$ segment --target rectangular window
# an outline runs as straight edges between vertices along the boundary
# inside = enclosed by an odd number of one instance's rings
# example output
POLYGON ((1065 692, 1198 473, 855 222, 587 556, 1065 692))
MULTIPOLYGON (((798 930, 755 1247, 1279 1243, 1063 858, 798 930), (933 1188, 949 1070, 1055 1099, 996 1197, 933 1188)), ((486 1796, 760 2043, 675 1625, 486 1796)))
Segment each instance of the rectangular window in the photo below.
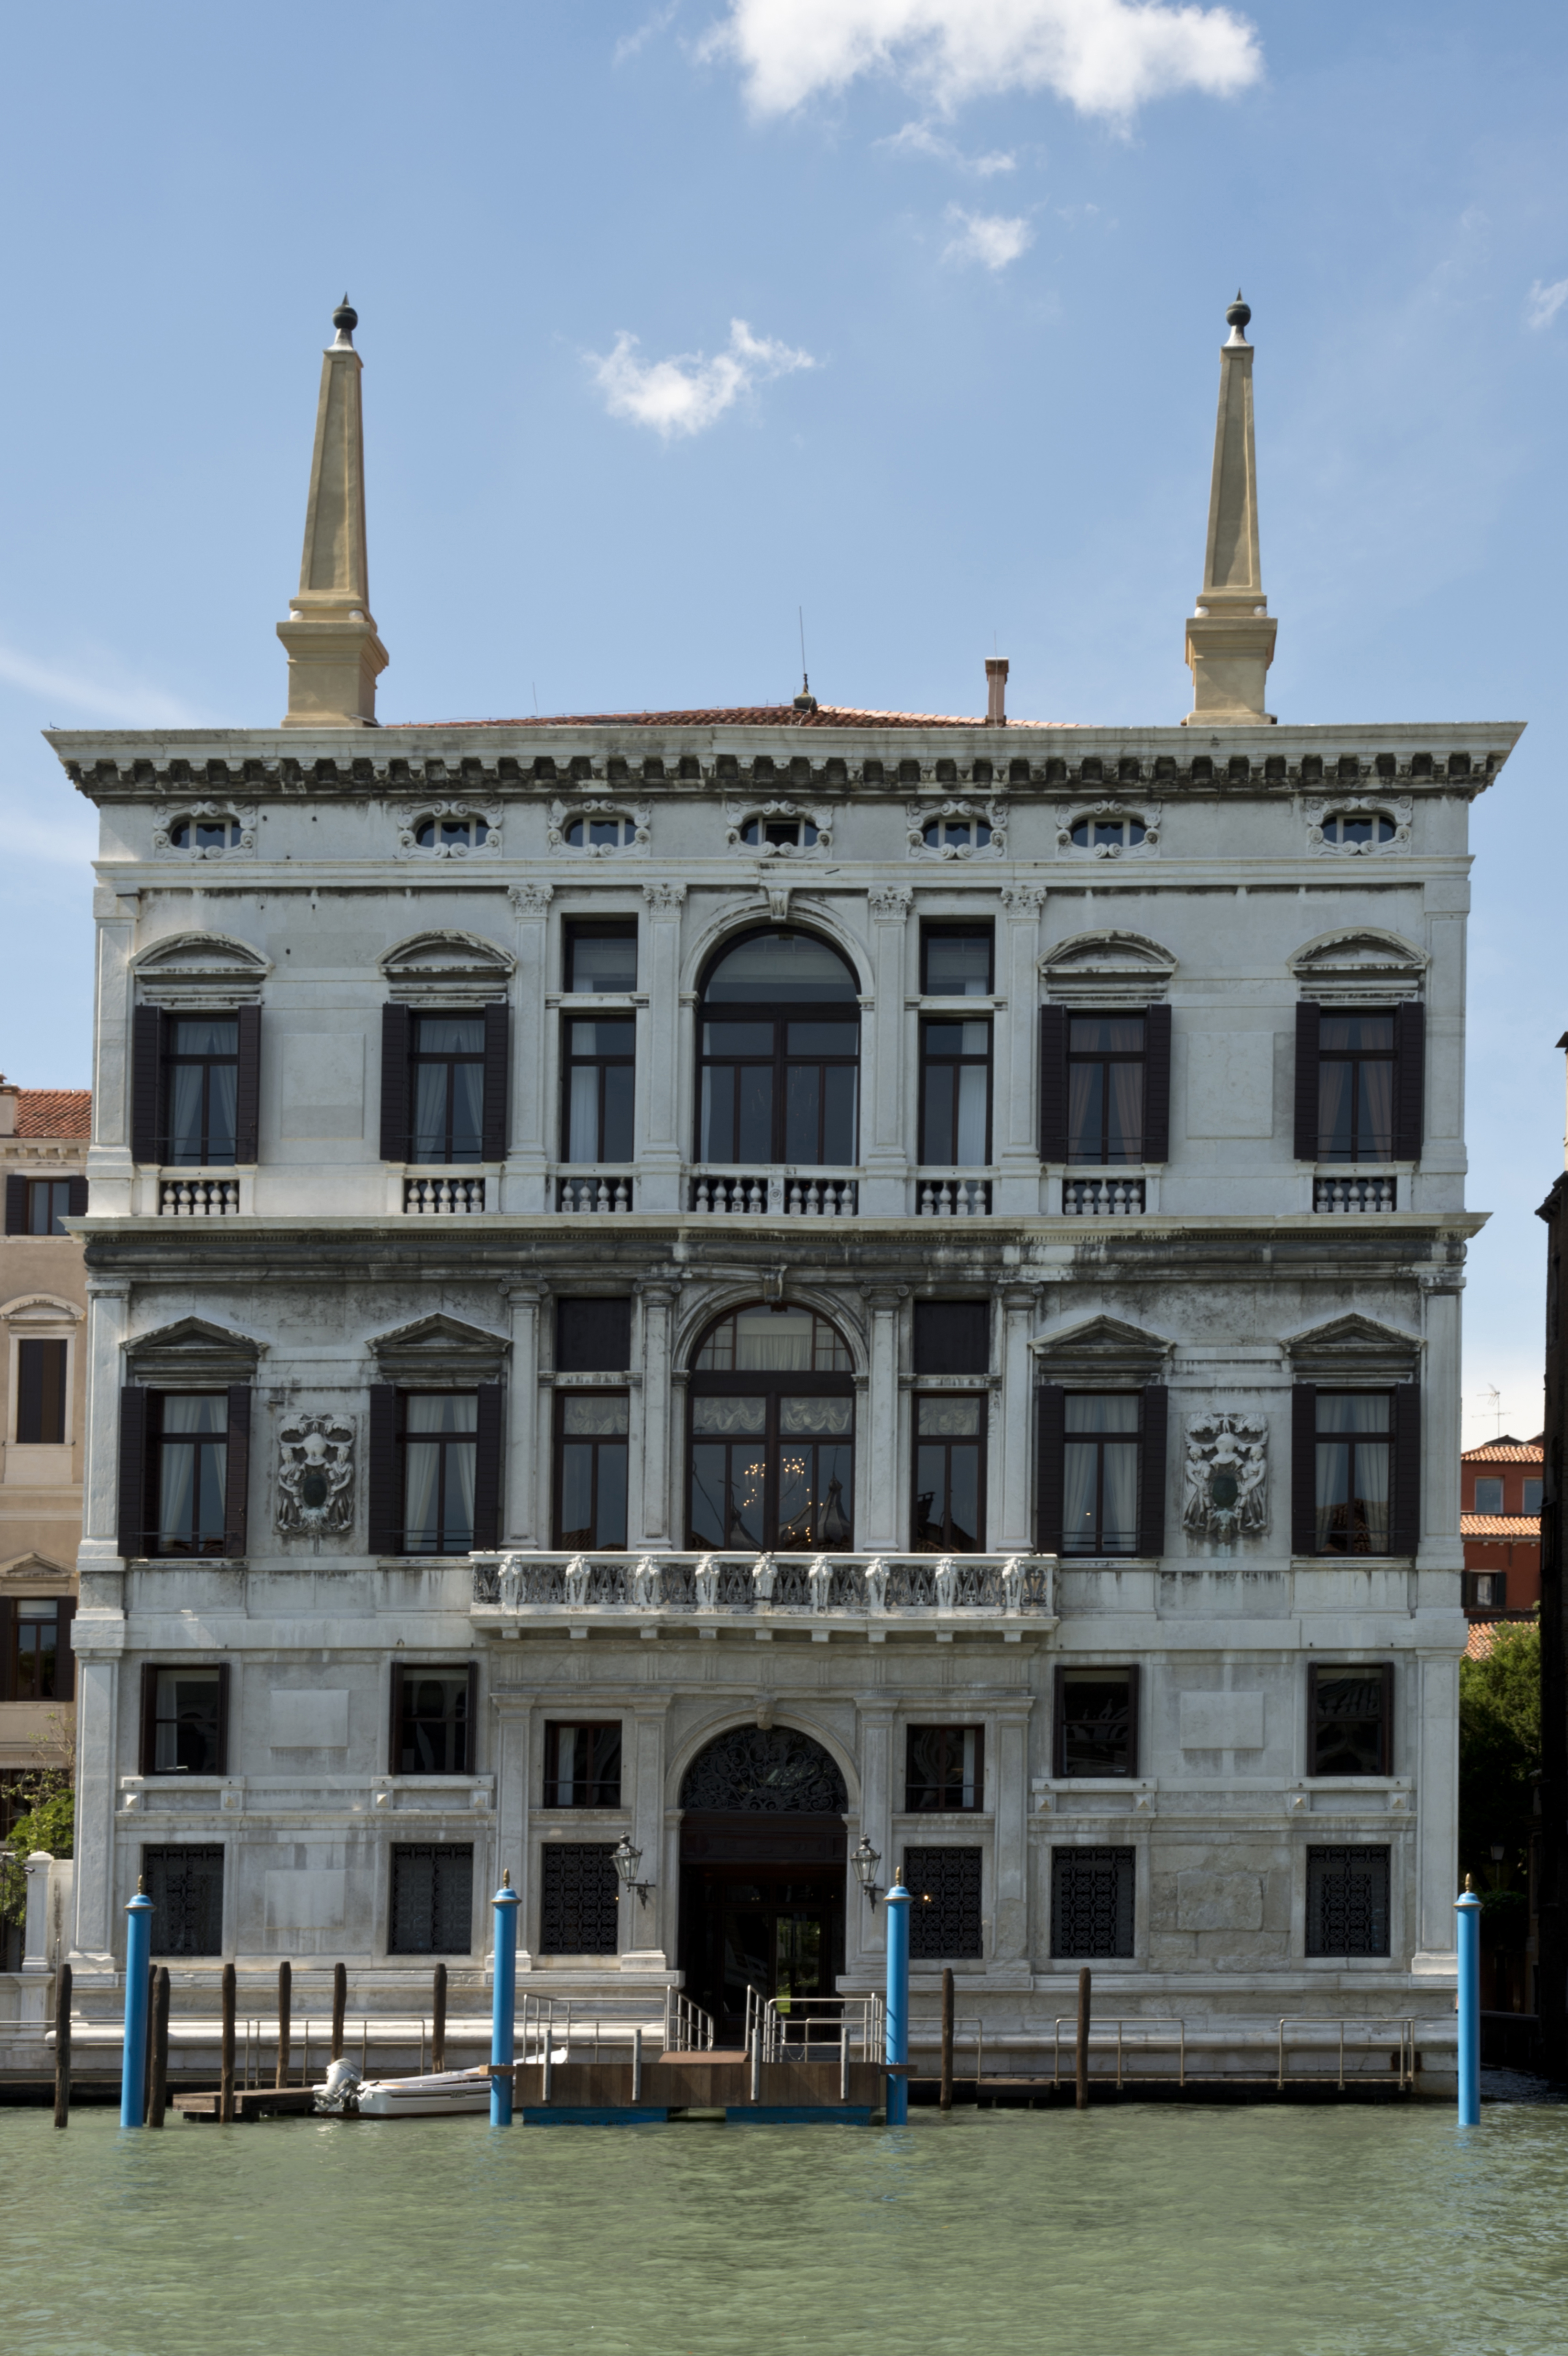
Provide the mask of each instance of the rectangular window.
POLYGON ((473 1945, 473 1845, 443 1844, 393 1845, 391 1852, 389 1953, 411 1954, 469 1954, 473 1945))
POLYGON ((624 1392, 590 1391, 557 1394, 556 1546, 575 1548, 622 1548, 627 1544, 629 1395, 624 1392))
POLYGON ((1390 1504, 1392 1428, 1391 1398, 1386 1392, 1335 1392, 1320 1389, 1317 1392, 1316 1503, 1316 1551, 1321 1555, 1387 1555, 1391 1550, 1390 1504))
POLYGON ((978 1847, 949 1847, 906 1848, 902 1858, 905 1884, 912 1895, 910 1910, 910 1952, 912 1960, 982 1958, 984 1953, 982 1907, 982 1851, 978 1847))
POLYGON ((64 1339, 22 1339, 17 1345, 17 1400, 16 1439, 19 1444, 63 1444, 66 1427, 68 1344, 64 1339))
POLYGON ((464 1775, 473 1772, 472 1726, 474 1677, 470 1666, 414 1665, 394 1667, 394 1723, 391 1772, 411 1775, 464 1775))
POLYGON ((17 1701, 42 1701, 63 1697, 69 1689, 69 1676, 63 1682, 59 1676, 63 1631, 60 1600, 18 1598, 14 1606, 14 1647, 8 1698, 17 1701))
POLYGON ((631 1365, 631 1300, 626 1297, 585 1298, 567 1296, 557 1302, 555 1369, 559 1373, 624 1373, 631 1365))
POLYGON ((481 1012, 469 1013, 413 1014, 411 1023, 411 1159, 417 1164, 448 1164, 484 1160, 485 1019, 481 1012))
POLYGON ((982 1728, 959 1726, 912 1726, 907 1729, 905 1810, 912 1812, 978 1812, 984 1807, 984 1733, 982 1728))
POLYGON ((1500 1516, 1504 1511, 1504 1483, 1500 1477, 1477 1478, 1475 1483, 1475 1499, 1473 1510, 1479 1514, 1500 1516))
POLYGON ((180 1846, 144 1847, 142 1851, 142 1876, 144 1891, 152 1902, 151 1934, 153 1954, 166 1956, 216 1956, 222 1953, 224 1848, 220 1846, 180 1846))
POLYGON ((1396 1057, 1395 1018, 1392 1012, 1369 1013, 1322 1009, 1318 1020, 1318 1119, 1317 1160, 1325 1162, 1385 1162, 1393 1158, 1396 1057))
POLYGON ((946 998, 988 996, 993 989, 993 929, 990 925, 952 926, 932 924, 923 927, 922 939, 923 962, 922 989, 923 995, 946 998))
POLYGON ((1543 1481, 1539 1477, 1525 1477, 1522 1482, 1521 1513, 1527 1516, 1539 1516, 1542 1511, 1543 1481))
POLYGON ((1341 1667, 1309 1664, 1309 1751, 1307 1773, 1316 1776, 1386 1776, 1392 1772, 1392 1665, 1341 1667))
POLYGON ((916 1375, 985 1375, 989 1367, 989 1303, 984 1301, 917 1301, 913 1310, 913 1363, 916 1375))
POLYGON ((226 1549, 226 1505, 229 1430, 229 1398, 225 1390, 208 1393, 152 1393, 148 1399, 151 1466, 150 1495, 155 1508, 155 1523, 148 1535, 147 1552, 155 1557, 222 1556, 226 1549))
POLYGON ((404 1552, 411 1554, 466 1554, 474 1546, 478 1399, 475 1393, 400 1393, 404 1552))
POLYGON ((1136 1668, 1057 1668, 1055 1708, 1055 1772, 1058 1777, 1115 1778, 1135 1776, 1137 1771, 1137 1674, 1136 1668))
POLYGON ((611 1844, 546 1844, 540 1848, 541 1881, 539 1954, 551 1954, 613 1955, 618 1950, 618 1885, 611 1844))
POLYGON ((1133 1013, 1069 1014, 1067 1019, 1068 1162, 1104 1167, 1141 1162, 1145 1155, 1146 1016, 1133 1013))
POLYGON ((1066 1398, 1063 1483, 1062 1552, 1088 1556, 1133 1555, 1138 1551, 1138 1471, 1140 1446, 1140 1398, 1137 1392, 1101 1394, 1069 1393, 1066 1398))
POLYGON ((237 1124, 240 1027, 236 1016, 173 1017, 167 1022, 164 1077, 164 1100, 167 1115, 166 1162, 172 1166, 231 1166, 237 1160, 237 1124))
POLYGON ((984 1395, 918 1394, 916 1398, 911 1547, 917 1553, 980 1552, 985 1547, 985 1463, 987 1400, 984 1395))
POLYGON ((27 1232, 35 1236, 64 1235, 63 1220, 71 1211, 71 1181, 67 1178, 27 1181, 27 1232))
POLYGON ((1051 1852, 1051 1958, 1061 1960, 1130 1957, 1134 1954, 1135 1852, 1131 1847, 1058 1847, 1051 1852))
POLYGON ((1507 1606, 1507 1572, 1493 1570, 1461 1574, 1462 1606, 1467 1612, 1502 1612, 1507 1606))
POLYGON ((988 1166, 990 1156, 990 1076, 992 1028, 989 1021, 954 1022, 923 1019, 921 1025, 922 1076, 921 1162, 923 1166, 973 1168, 988 1166))
POLYGON ((611 995, 629 993, 635 990, 637 976, 637 937, 635 923, 571 921, 567 925, 565 948, 565 989, 568 993, 611 995))
POLYGON ((1344 1958, 1390 1955, 1390 1849, 1386 1847, 1308 1847, 1307 1849, 1306 1952, 1308 1957, 1344 1958))
POLYGON ((573 1163, 625 1163, 634 1159, 635 1020, 629 1017, 583 1019, 570 1015, 563 1017, 563 1159, 573 1163))
POLYGON ((149 1775, 220 1775, 225 1773, 227 1670, 223 1665, 173 1667, 147 1665, 143 1673, 142 1773, 149 1775))
POLYGON ((545 1806, 549 1808, 613 1808, 621 1806, 622 1728, 619 1722, 547 1723, 545 1740, 545 1806))

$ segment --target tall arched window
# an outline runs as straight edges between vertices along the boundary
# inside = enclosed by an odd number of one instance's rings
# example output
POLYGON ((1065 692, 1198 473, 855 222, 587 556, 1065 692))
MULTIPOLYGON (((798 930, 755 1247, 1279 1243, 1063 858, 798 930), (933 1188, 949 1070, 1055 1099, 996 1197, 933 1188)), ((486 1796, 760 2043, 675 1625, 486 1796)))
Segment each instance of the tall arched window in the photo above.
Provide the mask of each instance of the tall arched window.
POLYGON ((857 1102, 859 1006, 856 977, 838 953, 818 938, 798 931, 773 929, 750 935, 722 952, 706 978, 700 1007, 698 1159, 709 1164, 852 1167, 858 1156, 857 1102))
POLYGON ((755 1305, 728 1313, 709 1329, 694 1357, 688 1382, 688 1545, 695 1548, 797 1551, 851 1548, 855 1399, 848 1347, 830 1322, 802 1307, 755 1305))

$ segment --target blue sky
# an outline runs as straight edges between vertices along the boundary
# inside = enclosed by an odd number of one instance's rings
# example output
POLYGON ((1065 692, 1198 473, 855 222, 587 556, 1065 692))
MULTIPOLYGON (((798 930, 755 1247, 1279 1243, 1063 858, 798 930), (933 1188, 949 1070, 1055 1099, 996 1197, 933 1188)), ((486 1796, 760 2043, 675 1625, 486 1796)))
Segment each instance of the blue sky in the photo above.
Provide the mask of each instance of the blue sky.
POLYGON ((1264 582, 1281 626, 1270 700, 1283 719, 1528 719, 1506 779, 1477 805, 1471 956, 1471 1200, 1494 1215, 1470 1265, 1466 1385, 1472 1430, 1538 1426, 1542 1230, 1531 1214, 1562 1164, 1564 828, 1554 769, 1564 721, 1563 498, 1568 357, 1568 15, 1537 0, 1133 9, 1123 0, 464 0, 453 6, 275 0, 265 10, 68 0, 7 14, 0 117, 7 355, 0 379, 0 1066, 27 1086, 89 1079, 91 825, 37 734, 44 724, 273 723, 284 704, 277 623, 295 580, 320 347, 347 285, 365 356, 373 607, 392 659, 379 702, 387 720, 772 700, 794 691, 802 603, 814 687, 835 701, 954 712, 983 709, 983 656, 1008 654, 1019 716, 1163 723, 1189 708, 1181 624, 1198 584, 1222 309, 1239 282, 1254 307, 1264 582))

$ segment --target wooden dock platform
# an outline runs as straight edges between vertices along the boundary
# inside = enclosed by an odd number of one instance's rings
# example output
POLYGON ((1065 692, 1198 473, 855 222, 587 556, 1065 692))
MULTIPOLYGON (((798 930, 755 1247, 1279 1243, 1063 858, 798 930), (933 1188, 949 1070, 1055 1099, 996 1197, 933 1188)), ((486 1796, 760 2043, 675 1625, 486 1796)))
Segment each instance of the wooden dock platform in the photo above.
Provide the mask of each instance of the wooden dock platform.
MULTIPOLYGON (((307 2086, 236 2088, 233 2096, 235 2123, 244 2123, 268 2116, 312 2113, 316 2088, 307 2086)), ((222 2094, 217 2089, 175 2093, 170 2098, 170 2108, 189 2119, 219 2119, 222 2094)))

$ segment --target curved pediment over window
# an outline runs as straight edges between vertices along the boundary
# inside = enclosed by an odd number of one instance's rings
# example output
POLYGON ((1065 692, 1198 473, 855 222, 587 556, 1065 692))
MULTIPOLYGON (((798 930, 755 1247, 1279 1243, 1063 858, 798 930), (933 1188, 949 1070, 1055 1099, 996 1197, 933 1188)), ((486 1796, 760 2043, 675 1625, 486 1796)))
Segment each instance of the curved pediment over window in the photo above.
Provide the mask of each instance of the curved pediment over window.
POLYGON ((1147 1004, 1166 997, 1179 961, 1172 952, 1149 937, 1120 930, 1097 930, 1076 935, 1048 950, 1039 963, 1048 999, 1060 1002, 1083 1001, 1097 1005, 1147 1004))
POLYGON ((205 1007, 256 1002, 272 963, 252 946, 227 935, 207 931, 186 931, 164 937, 141 951, 131 962, 139 998, 144 1003, 168 1006, 197 1002, 205 1007))
POLYGON ((440 999, 443 1003, 481 1002, 505 998, 517 962, 501 946, 468 932, 442 930, 418 933, 386 951, 378 962, 394 1000, 440 999))
POLYGON ((16 1324, 42 1326, 80 1323, 85 1317, 85 1310, 60 1297, 38 1292, 17 1296, 0 1305, 0 1321, 16 1324))
POLYGON ((1386 1001, 1391 996, 1410 996, 1419 992, 1429 960, 1424 951, 1401 935, 1373 927, 1352 927, 1320 936, 1294 953, 1287 964, 1305 998, 1371 996, 1386 1001))
POLYGON ((496 1379, 511 1347, 509 1338, 440 1312, 369 1339, 368 1346, 384 1377, 401 1383, 429 1379, 440 1381, 496 1379))

